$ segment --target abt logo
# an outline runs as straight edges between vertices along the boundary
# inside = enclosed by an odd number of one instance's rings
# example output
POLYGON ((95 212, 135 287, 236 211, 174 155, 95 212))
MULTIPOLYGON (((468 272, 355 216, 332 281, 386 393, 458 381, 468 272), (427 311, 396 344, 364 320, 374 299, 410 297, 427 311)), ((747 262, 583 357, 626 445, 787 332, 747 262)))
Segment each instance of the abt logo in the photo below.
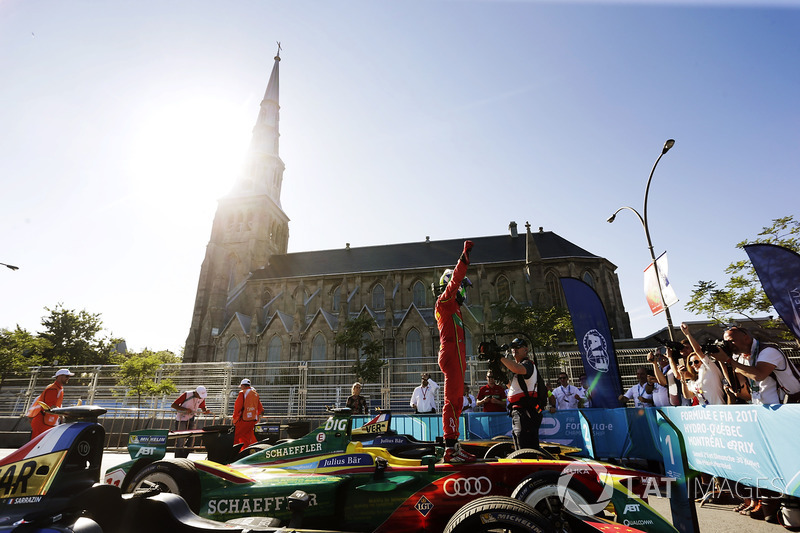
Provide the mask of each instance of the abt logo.
POLYGON ((627 513, 632 512, 636 513, 640 512, 640 504, 626 504, 625 508, 624 509, 623 514, 629 514, 627 513))
POLYGON ((137 458, 141 456, 148 456, 155 455, 157 448, 155 447, 141 447, 136 454, 135 458, 137 458))

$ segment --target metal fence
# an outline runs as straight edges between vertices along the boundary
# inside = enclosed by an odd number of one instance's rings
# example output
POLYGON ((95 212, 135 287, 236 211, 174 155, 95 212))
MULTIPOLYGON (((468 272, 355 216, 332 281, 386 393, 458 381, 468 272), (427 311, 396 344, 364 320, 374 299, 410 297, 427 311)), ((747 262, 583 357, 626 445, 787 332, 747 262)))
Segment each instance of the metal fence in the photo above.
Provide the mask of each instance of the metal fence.
MULTIPOLYGON (((116 365, 71 367, 75 375, 64 389, 64 405, 91 404, 102 406, 110 411, 104 418, 145 418, 165 421, 165 428, 175 415, 169 406, 179 393, 203 385, 208 389, 207 406, 213 413, 212 423, 228 423, 242 378, 249 378, 261 397, 266 416, 293 419, 324 417, 328 406, 343 407, 356 377, 350 371, 353 360, 315 362, 298 362, 200 363, 163 365, 152 378, 156 381, 171 379, 179 392, 170 395, 138 397, 119 383, 116 365)), ((382 369, 380 383, 363 383, 362 393, 368 400, 369 408, 389 408, 399 414, 412 412, 409 403, 413 390, 419 383, 420 372, 429 372, 433 380, 443 386, 443 376, 434 357, 427 362, 409 364, 402 358, 389 359, 382 369)), ((29 373, 7 376, 0 388, 0 416, 23 416, 32 402, 52 380, 57 367, 34 367, 29 373)), ((560 370, 566 371, 575 385, 583 369, 580 353, 576 351, 552 353, 550 360, 558 360, 551 368, 543 367, 543 374, 549 386, 560 370)), ((627 349, 616 352, 624 390, 636 383, 635 372, 638 367, 650 365, 646 360, 649 349, 627 349)), ((485 382, 487 363, 474 357, 469 357, 465 380, 474 394, 485 382)), ((781 348, 796 364, 800 359, 800 350, 794 345, 781 348)), ((538 355, 540 365, 545 357, 538 355)))

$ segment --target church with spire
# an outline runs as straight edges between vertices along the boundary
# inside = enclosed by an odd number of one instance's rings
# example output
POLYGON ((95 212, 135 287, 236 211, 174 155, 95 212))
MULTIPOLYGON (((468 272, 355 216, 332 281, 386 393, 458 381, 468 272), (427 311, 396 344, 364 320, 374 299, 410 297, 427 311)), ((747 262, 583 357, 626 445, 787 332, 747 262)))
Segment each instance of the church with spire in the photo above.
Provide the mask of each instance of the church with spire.
POLYGON ((523 305, 566 306, 558 277, 575 277, 591 285, 603 301, 614 338, 631 338, 630 322, 623 303, 614 264, 541 227, 533 232, 528 222, 522 232, 512 220, 504 234, 440 241, 429 240, 389 245, 288 253, 289 218, 281 207, 280 196, 285 166, 279 155, 279 80, 280 46, 253 131, 242 173, 229 194, 219 200, 199 278, 191 325, 184 352, 184 362, 323 361, 351 359, 333 341, 344 321, 366 313, 376 324, 373 340, 382 340, 385 358, 404 357, 409 363, 435 360, 439 345, 431 284, 438 280, 445 268, 452 268, 459 256, 465 239, 475 241, 468 276, 472 282, 463 311, 468 354, 475 354, 492 318, 492 305, 512 300, 523 305))

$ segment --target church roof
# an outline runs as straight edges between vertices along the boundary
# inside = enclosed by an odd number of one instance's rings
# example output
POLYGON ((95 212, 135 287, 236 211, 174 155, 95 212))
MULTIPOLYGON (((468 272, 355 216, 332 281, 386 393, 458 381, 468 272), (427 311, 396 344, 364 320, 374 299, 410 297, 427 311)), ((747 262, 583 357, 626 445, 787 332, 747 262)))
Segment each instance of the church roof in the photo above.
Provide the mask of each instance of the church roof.
MULTIPOLYGON (((445 268, 455 264, 463 248, 464 239, 448 240, 373 246, 293 253, 272 256, 268 265, 252 273, 251 280, 322 275, 405 270, 419 268, 445 268)), ((484 264, 525 261, 526 249, 524 232, 515 238, 510 235, 479 237, 471 239, 476 244, 470 256, 472 264, 484 264)), ((598 257, 552 232, 539 231, 531 234, 542 259, 594 258, 598 257)))

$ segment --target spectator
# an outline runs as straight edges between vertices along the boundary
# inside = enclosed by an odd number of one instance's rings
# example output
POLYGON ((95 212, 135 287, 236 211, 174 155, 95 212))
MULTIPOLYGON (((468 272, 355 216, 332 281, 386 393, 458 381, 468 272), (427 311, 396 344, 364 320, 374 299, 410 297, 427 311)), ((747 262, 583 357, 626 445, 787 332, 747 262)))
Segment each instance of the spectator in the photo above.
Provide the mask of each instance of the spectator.
POLYGON ((476 400, 474 395, 470 394, 469 384, 464 384, 464 388, 463 403, 462 412, 473 412, 476 406, 476 400))
POLYGON ((359 381, 352 385, 351 394, 346 401, 346 407, 351 409, 351 414, 356 415, 363 415, 368 414, 368 408, 366 398, 361 395, 362 385, 359 381))
POLYGON ((706 404, 719 405, 728 403, 722 383, 723 375, 719 367, 715 361, 704 353, 701 346, 692 335, 687 324, 681 323, 681 330, 692 347, 693 351, 687 359, 687 363, 697 374, 697 378, 692 384, 690 390, 694 396, 698 396, 698 403, 702 405, 706 404))
POLYGON ((573 409, 578 408, 579 402, 582 398, 577 387, 570 385, 568 375, 564 372, 560 372, 558 378, 559 382, 559 386, 553 389, 552 393, 553 395, 550 399, 551 411, 567 409, 573 409))
POLYGON ((419 414, 436 413, 436 395, 439 385, 431 379, 429 373, 421 373, 421 384, 415 388, 412 394, 410 405, 414 410, 414 412, 419 414))
POLYGON ((652 389, 647 390, 653 393, 653 402, 655 407, 671 406, 670 393, 667 387, 668 379, 664 372, 662 365, 666 360, 666 356, 654 351, 649 353, 647 358, 648 362, 652 363, 653 367, 652 373, 648 375, 648 382, 652 385, 652 389))
POLYGON ((252 388, 250 380, 246 378, 240 382, 240 391, 236 399, 232 419, 235 427, 234 440, 234 445, 242 443, 242 449, 257 442, 254 431, 255 426, 258 422, 264 410, 256 390, 252 388))
POLYGON ((41 394, 34 401, 27 414, 32 427, 31 440, 60 423, 59 415, 49 413, 49 409, 61 407, 63 402, 64 386, 69 382, 69 378, 75 374, 66 369, 60 369, 54 375, 54 382, 47 386, 41 394), (42 403, 47 407, 43 408, 42 403))
MULTIPOLYGON (((177 411, 176 416, 176 423, 175 427, 176 431, 186 431, 194 429, 195 425, 195 417, 198 410, 204 414, 212 414, 206 409, 205 399, 207 396, 207 391, 205 387, 201 385, 195 389, 183 392, 173 403, 171 407, 177 411)), ((188 457, 189 452, 186 446, 187 438, 179 438, 176 442, 175 458, 182 458, 188 457)))
POLYGON ((578 394, 582 396, 579 402, 579 407, 584 408, 591 408, 591 387, 588 382, 588 376, 584 373, 579 376, 580 385, 578 388, 578 394))
POLYGON ((480 387, 477 399, 476 404, 482 407, 484 412, 506 412, 506 399, 505 388, 497 383, 491 370, 486 374, 487 384, 480 387))
POLYGON ((629 400, 634 400, 634 408, 649 407, 654 405, 652 394, 647 392, 646 389, 648 385, 647 369, 644 367, 640 367, 636 372, 637 379, 638 383, 632 386, 623 394, 618 398, 622 405, 625 406, 629 400))

